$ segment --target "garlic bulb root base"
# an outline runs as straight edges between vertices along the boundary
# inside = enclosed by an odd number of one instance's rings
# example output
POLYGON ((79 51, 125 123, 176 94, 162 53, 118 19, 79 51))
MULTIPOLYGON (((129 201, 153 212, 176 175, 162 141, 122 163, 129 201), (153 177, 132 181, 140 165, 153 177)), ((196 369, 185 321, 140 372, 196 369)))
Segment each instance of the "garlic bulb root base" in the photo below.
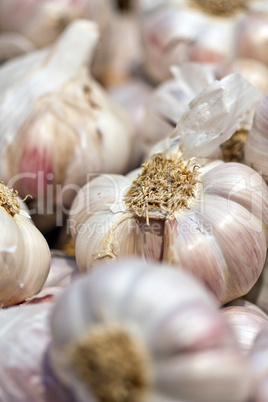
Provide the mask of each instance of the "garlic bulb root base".
POLYGON ((224 17, 229 17, 247 6, 248 0, 227 0, 229 1, 223 0, 189 0, 190 5, 196 8, 196 7, 200 9, 204 12, 215 16, 224 17))
POLYGON ((1 206, 12 216, 16 215, 15 214, 20 212, 20 202, 17 197, 18 197, 18 192, 4 185, 4 184, 1 180, 0 183, 0 206, 1 206))
POLYGON ((127 193, 124 200, 128 208, 138 216, 146 218, 147 225, 149 223, 149 213, 161 210, 159 218, 173 218, 176 213, 182 209, 189 207, 191 201, 196 195, 199 174, 197 165, 183 159, 181 150, 167 156, 163 153, 157 153, 142 165, 142 171, 133 182, 131 187, 127 193))
POLYGON ((141 400, 141 396, 148 387, 147 362, 145 358, 147 354, 142 346, 121 326, 113 323, 111 324, 99 324, 94 326, 90 331, 69 346, 69 354, 72 364, 78 375, 89 387, 100 402, 116 402, 141 400))

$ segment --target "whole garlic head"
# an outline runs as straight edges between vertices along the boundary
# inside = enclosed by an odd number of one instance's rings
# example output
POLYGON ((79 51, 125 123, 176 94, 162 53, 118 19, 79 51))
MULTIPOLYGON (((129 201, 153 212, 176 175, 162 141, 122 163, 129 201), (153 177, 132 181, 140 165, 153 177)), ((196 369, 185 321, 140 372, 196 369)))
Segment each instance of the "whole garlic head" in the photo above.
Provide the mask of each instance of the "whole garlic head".
POLYGON ((17 198, 17 193, 7 187, 1 181, 0 186, 0 217, 2 230, 0 256, 1 265, 0 288, 0 306, 5 307, 19 303, 36 294, 42 287, 45 282, 49 272, 51 259, 49 248, 45 239, 32 222, 29 215, 25 211, 20 208, 20 203, 17 198))
POLYGON ((239 352, 233 334, 217 308, 215 301, 195 279, 181 270, 175 270, 165 265, 149 264, 136 260, 119 260, 103 266, 72 284, 58 300, 52 313, 51 323, 52 329, 52 340, 49 352, 50 361, 55 374, 63 384, 68 385, 73 392, 77 402, 116 402, 124 400, 144 402, 172 402, 176 401, 207 402, 235 402, 247 400, 252 386, 247 363, 239 352))
POLYGON ((75 250, 78 266, 81 271, 88 271, 98 263, 124 256, 138 256, 149 260, 160 261, 181 266, 195 274, 216 296, 219 303, 223 304, 248 292, 257 280, 264 265, 266 254, 268 218, 268 188, 260 175, 246 165, 219 161, 208 163, 206 159, 234 130, 244 112, 259 98, 258 91, 239 75, 234 74, 212 84, 192 101, 188 111, 183 114, 171 136, 159 145, 159 150, 143 164, 142 168, 124 177, 117 175, 102 175, 88 183, 78 194, 71 207, 69 219, 69 227, 75 240, 75 250))
POLYGON ((86 66, 93 53, 98 36, 98 28, 93 22, 78 20, 68 27, 53 47, 17 59, 5 64, 0 70, 0 131, 1 155, 0 172, 4 180, 19 191, 22 197, 29 193, 44 205, 51 211, 53 203, 69 208, 76 191, 89 179, 87 175, 105 172, 124 173, 135 165, 134 132, 130 119, 120 107, 110 99, 104 90, 91 76, 86 66))

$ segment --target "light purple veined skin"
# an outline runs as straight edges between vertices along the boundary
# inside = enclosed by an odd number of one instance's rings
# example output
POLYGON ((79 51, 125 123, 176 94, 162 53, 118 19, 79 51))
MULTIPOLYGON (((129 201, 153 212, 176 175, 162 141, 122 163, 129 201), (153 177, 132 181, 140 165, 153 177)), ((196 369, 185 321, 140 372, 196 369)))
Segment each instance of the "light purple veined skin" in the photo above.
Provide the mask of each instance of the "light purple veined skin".
POLYGON ((252 166, 255 170, 260 172, 264 178, 267 183, 268 181, 268 117, 268 94, 259 105, 256 111, 254 118, 253 126, 248 136, 245 147, 245 160, 248 165, 252 166))
POLYGON ((42 304, 16 306, 0 310, 1 335, 0 344, 1 361, 0 374, 0 397, 1 401, 10 402, 50 402, 53 400, 60 402, 75 402, 71 395, 70 390, 66 390, 56 379, 48 362, 46 354, 51 337, 49 319, 53 305, 52 303, 40 303, 42 304))
POLYGON ((232 302, 224 306, 221 310, 224 316, 227 320, 234 331, 238 344, 242 352, 246 355, 250 353, 254 343, 258 335, 264 327, 268 325, 268 317, 266 313, 256 305, 252 303, 242 299, 237 299, 232 302))
MULTIPOLYGON (((135 259, 121 259, 102 266, 72 284, 56 303, 51 319, 52 331, 52 340, 49 355, 53 369, 61 382, 69 385, 76 397, 77 402, 96 402, 97 398, 93 397, 94 391, 79 375, 65 351, 87 333, 89 337, 94 327, 106 326, 115 323, 126 332, 132 341, 144 346, 150 356, 150 375, 152 379, 138 400, 147 402, 186 401, 210 402, 229 401, 245 401, 251 392, 251 382, 246 361, 238 349, 232 330, 218 310, 216 301, 195 278, 182 270, 175 270, 168 266, 148 263, 135 259)), ((101 387, 100 381, 97 387, 101 387)))
POLYGON ((109 182, 109 175, 97 178, 86 185, 86 191, 81 190, 74 202, 74 213, 70 215, 73 220, 73 235, 76 242, 76 258, 79 268, 82 272, 90 270, 97 264, 104 260, 133 255, 148 259, 182 266, 200 279, 214 294, 221 305, 247 293, 256 282, 263 268, 266 256, 266 234, 268 223, 268 188, 261 176, 247 165, 217 161, 200 169, 200 180, 202 184, 199 195, 193 202, 189 209, 177 213, 174 218, 164 221, 153 215, 149 228, 144 220, 136 217, 127 211, 123 199, 132 182, 133 176, 125 177, 119 180, 110 176, 110 192, 103 188, 103 183, 109 182), (86 210, 85 205, 91 205, 92 209, 86 210), (113 179, 118 187, 113 187, 113 179))

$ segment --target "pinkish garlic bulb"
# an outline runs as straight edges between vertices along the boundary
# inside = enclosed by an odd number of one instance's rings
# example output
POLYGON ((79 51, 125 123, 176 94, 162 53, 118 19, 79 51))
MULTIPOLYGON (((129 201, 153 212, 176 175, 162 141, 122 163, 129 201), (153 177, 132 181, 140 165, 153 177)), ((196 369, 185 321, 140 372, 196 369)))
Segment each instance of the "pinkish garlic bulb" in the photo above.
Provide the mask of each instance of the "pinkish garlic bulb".
POLYGON ((51 317, 52 340, 49 352, 50 361, 55 374, 63 385, 68 386, 74 394, 76 402, 117 402, 121 401, 160 402, 188 401, 197 402, 245 402, 252 393, 252 385, 248 363, 239 350, 234 336, 230 327, 218 310, 215 301, 198 281, 181 269, 175 270, 169 266, 149 263, 133 259, 125 259, 112 262, 101 266, 93 272, 74 282, 57 301, 51 317))

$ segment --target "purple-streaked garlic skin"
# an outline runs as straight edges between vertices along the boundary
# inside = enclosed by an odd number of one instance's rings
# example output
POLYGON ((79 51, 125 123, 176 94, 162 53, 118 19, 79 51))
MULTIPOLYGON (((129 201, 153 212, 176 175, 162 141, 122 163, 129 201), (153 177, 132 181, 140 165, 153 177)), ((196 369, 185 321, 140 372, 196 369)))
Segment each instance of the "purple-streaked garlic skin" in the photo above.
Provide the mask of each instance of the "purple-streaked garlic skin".
POLYGON ((95 325, 108 325, 116 322, 125 329, 133 341, 142 342, 149 354, 151 383, 140 401, 171 400, 191 400, 200 402, 217 401, 245 401, 251 392, 251 385, 247 364, 237 347, 232 331, 218 310, 215 300, 196 279, 181 270, 175 270, 165 265, 151 264, 137 260, 124 259, 105 264, 72 284, 56 303, 52 316, 52 342, 50 350, 50 359, 54 370, 60 380, 69 385, 76 395, 77 401, 86 401, 92 392, 75 372, 72 362, 64 351, 80 337, 94 329, 95 325), (76 319, 78 310, 80 319, 76 319))
POLYGON ((0 342, 1 360, 0 375, 0 390, 1 400, 7 402, 13 402, 17 401, 26 402, 48 402, 54 400, 61 402, 74 402, 70 395, 70 391, 66 391, 57 381, 48 363, 46 355, 51 336, 49 321, 53 304, 51 303, 44 303, 40 304, 15 306, 0 310, 0 321, 2 334, 0 342))
POLYGON ((261 274, 257 282, 245 296, 245 299, 255 304, 259 307, 267 314, 268 314, 268 301, 267 297, 268 291, 268 259, 266 258, 265 264, 261 274))
POLYGON ((249 134, 245 146, 245 160, 247 164, 251 166, 262 175, 266 182, 268 181, 268 157, 267 159, 268 151, 268 96, 266 96, 258 106, 254 118, 253 126, 249 134))
POLYGON ((223 307, 221 311, 229 323, 233 330, 235 334, 239 346, 245 355, 249 354, 259 333, 261 332, 264 327, 268 325, 268 315, 254 304, 244 300, 237 300, 237 299, 223 307))

